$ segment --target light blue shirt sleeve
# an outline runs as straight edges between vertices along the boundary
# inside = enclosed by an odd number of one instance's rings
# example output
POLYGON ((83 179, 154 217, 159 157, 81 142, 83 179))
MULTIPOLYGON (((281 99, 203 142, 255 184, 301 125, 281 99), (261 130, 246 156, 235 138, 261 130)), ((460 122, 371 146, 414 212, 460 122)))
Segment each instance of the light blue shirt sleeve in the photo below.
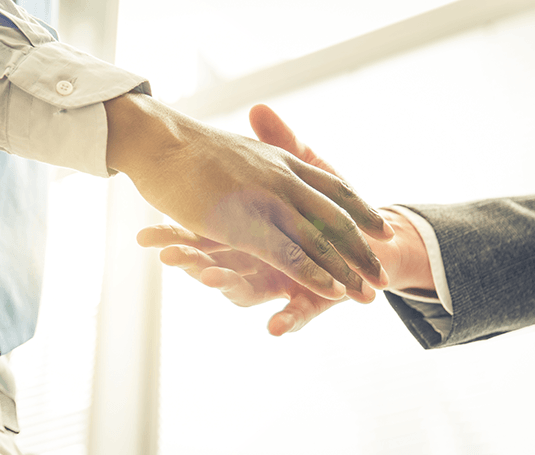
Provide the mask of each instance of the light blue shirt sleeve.
POLYGON ((8 18, 2 14, 0 12, 0 26, 12 28, 16 28, 16 25, 8 18))
MULTIPOLYGON (((49 173, 48 167, 40 163, 23 159, 0 152, 0 329, 0 355, 8 353, 31 338, 34 334, 37 322, 41 292, 46 240, 46 216, 48 195, 49 173)), ((8 18, 0 13, 0 26, 16 29, 16 25, 8 18)))
POLYGON ((46 213, 48 194, 48 165, 13 156, 0 152, 0 326, 0 355, 6 354, 32 337, 35 331, 40 301, 46 242, 46 213))
MULTIPOLYGON (((0 354, 6 354, 33 336, 37 321, 44 264, 46 236, 46 209, 48 194, 48 167, 41 163, 47 163, 67 167, 98 176, 107 177, 113 173, 106 167, 107 121, 103 102, 115 98, 133 90, 150 95, 150 86, 146 79, 102 61, 58 41, 56 32, 41 20, 33 16, 10 0, 0 0, 0 354)), ((34 5, 41 11, 44 4, 36 1, 34 5)))

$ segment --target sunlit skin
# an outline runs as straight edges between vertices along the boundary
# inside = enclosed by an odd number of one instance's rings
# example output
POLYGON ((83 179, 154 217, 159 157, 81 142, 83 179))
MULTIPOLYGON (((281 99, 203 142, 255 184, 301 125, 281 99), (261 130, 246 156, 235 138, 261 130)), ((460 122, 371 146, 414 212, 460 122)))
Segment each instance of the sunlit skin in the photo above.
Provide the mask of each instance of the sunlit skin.
MULTIPOLYGON (((240 306, 251 306, 278 298, 286 298, 290 301, 283 310, 275 314, 269 322, 268 329, 271 334, 277 336, 300 329, 318 315, 347 298, 332 300, 321 297, 295 281, 282 272, 256 257, 198 235, 180 226, 161 225, 144 229, 137 235, 140 245, 164 248, 159 255, 163 263, 181 268, 194 278, 206 285, 220 290, 230 301, 240 306)), ((425 246, 417 231, 404 217, 387 210, 380 210, 381 215, 389 221, 396 234, 393 240, 388 242, 375 239, 365 233, 363 235, 385 268, 390 278, 390 287, 400 289, 414 288, 432 290, 434 286, 425 246)), ((289 127, 268 106, 259 105, 250 110, 250 122, 260 141, 283 148, 298 158, 330 173, 337 175, 335 170, 318 156, 307 146, 297 139, 289 127)), ((370 287, 364 286, 361 292, 354 292, 348 288, 347 297, 366 303, 371 302, 376 294, 370 287)), ((324 224, 319 220, 313 222, 317 229, 325 228, 324 224)))
POLYGON ((126 173, 132 180, 143 197, 152 205, 191 231, 257 257, 284 273, 297 282, 326 299, 337 300, 347 295, 367 302, 372 291, 363 280, 377 288, 388 286, 388 276, 364 238, 362 231, 380 240, 388 240, 394 235, 391 227, 359 197, 347 183, 328 172, 297 158, 282 148, 217 129, 186 116, 145 95, 131 93, 105 103, 108 125, 107 162, 110 168, 126 173))

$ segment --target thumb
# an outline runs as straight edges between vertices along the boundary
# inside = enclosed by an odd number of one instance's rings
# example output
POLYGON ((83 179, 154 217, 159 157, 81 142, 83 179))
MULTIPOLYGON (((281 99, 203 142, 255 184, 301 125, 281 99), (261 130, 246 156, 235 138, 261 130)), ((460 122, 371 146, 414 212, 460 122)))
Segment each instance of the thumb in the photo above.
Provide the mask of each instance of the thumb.
POLYGON ((249 118, 251 126, 259 139, 261 141, 274 146, 279 147, 297 156, 302 151, 302 147, 299 147, 294 133, 282 120, 275 112, 265 105, 261 104, 252 107, 249 114, 249 118))
POLYGON ((308 290, 303 292, 298 292, 294 295, 290 295, 290 301, 283 310, 273 315, 268 324, 268 331, 275 336, 280 336, 289 332, 294 332, 299 330, 313 319, 338 303, 347 300, 347 297, 337 301, 328 300, 314 294, 308 290))
POLYGON ((305 144, 297 139, 294 133, 275 112, 265 105, 260 104, 252 107, 249 114, 250 124, 259 140, 266 143, 283 149, 292 154, 297 158, 313 166, 340 177, 333 167, 320 158, 305 144))

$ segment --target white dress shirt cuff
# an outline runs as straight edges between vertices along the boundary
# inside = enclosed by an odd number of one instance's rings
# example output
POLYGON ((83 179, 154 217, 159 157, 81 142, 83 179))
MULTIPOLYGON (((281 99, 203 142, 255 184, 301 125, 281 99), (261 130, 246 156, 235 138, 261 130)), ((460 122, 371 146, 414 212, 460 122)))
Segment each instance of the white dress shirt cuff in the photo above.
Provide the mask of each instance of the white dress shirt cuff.
POLYGON ((452 301, 447 281, 439 243, 434 230, 430 224, 422 217, 406 207, 394 205, 387 208, 407 218, 416 229, 420 235, 425 245, 428 254, 433 280, 436 292, 436 297, 421 294, 416 291, 412 292, 408 292, 403 290, 389 289, 389 291, 403 298, 407 304, 423 314, 426 320, 444 339, 448 334, 451 329, 451 317, 446 318, 433 308, 435 305, 439 305, 452 317, 453 313, 452 301))

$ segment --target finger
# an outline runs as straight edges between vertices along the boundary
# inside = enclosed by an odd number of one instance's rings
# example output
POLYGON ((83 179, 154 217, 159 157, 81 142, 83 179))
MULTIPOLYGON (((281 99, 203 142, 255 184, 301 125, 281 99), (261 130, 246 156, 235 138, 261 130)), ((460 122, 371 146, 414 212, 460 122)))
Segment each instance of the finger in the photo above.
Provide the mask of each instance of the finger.
POLYGON ((303 294, 303 293, 296 294, 281 312, 275 314, 270 320, 268 324, 268 331, 275 336, 280 336, 285 333, 298 331, 305 325, 320 314, 343 300, 335 301, 323 299, 317 296, 303 294))
POLYGON ((235 250, 213 253, 209 256, 216 262, 219 267, 230 269, 242 276, 250 275, 256 273, 263 268, 269 267, 269 269, 274 270, 268 265, 254 256, 235 250))
POLYGON ((202 271, 200 278, 201 282, 209 287, 216 288, 221 291, 223 295, 236 305, 244 307, 248 307, 281 297, 287 297, 286 286, 283 281, 286 279, 283 274, 277 271, 268 277, 258 275, 254 275, 243 277, 232 270, 216 267, 211 267, 202 271))
POLYGON ((297 211, 284 208, 279 212, 276 223, 279 227, 288 237, 301 246, 311 259, 325 270, 346 287, 347 296, 362 303, 367 303, 373 300, 375 296, 375 292, 368 286, 358 274, 350 268, 344 259, 334 247, 330 243, 325 235, 327 231, 325 227, 320 225, 316 222, 316 226, 306 219, 297 211))
POLYGON ((179 244, 191 246, 199 249, 207 253, 218 251, 222 251, 230 249, 228 246, 198 235, 179 225, 156 225, 142 229, 137 236, 137 240, 140 246, 147 247, 157 247, 161 248, 166 246, 179 244))
POLYGON ((259 140, 274 146, 284 149, 306 163, 320 168, 325 171, 339 176, 333 167, 320 158, 305 144, 297 139, 295 134, 277 114, 266 105, 259 104, 252 107, 249 114, 250 123, 259 140))
MULTIPOLYGON (((321 159, 307 146, 296 138, 295 134, 282 120, 278 115, 267 106, 263 105, 256 105, 251 110, 249 115, 251 126, 260 140, 274 146, 284 149, 309 165, 334 175, 339 179, 331 179, 334 183, 328 186, 334 187, 334 192, 329 188, 323 188, 310 184, 319 191, 327 195, 340 206, 347 210, 360 227, 369 235, 379 240, 392 240, 394 232, 390 225, 371 207, 359 197, 356 193, 335 170, 332 166, 321 159), (329 195, 325 190, 329 190, 329 195)), ((323 181, 323 179, 314 179, 314 181, 323 181)))
MULTIPOLYGON (((307 253, 314 254, 310 249, 306 252, 296 243, 274 225, 265 225, 265 220, 257 222, 261 225, 259 229, 264 233, 262 237, 255 237, 254 242, 247 242, 247 237, 238 239, 234 247, 238 250, 246 251, 260 258, 298 283, 315 293, 329 299, 339 299, 345 296, 346 290, 345 286, 336 280, 325 270, 313 261, 307 253)), ((280 203, 274 211, 279 214, 288 212, 287 207, 280 203)))
POLYGON ((315 262, 328 271, 343 284, 355 290, 359 288, 350 284, 352 278, 343 267, 346 262, 354 271, 374 287, 383 288, 388 285, 388 277, 376 256, 372 251, 355 222, 347 213, 326 196, 301 183, 304 188, 297 188, 287 194, 292 205, 299 208, 300 214, 296 216, 296 209, 289 210, 285 207, 278 209, 277 217, 272 220, 281 230, 296 243, 304 247, 306 252, 315 262), (329 241, 337 249, 335 250, 330 246, 329 241), (347 276, 347 281, 339 277, 347 276), (333 267, 339 270, 336 273, 333 267), (303 215, 308 221, 302 219, 303 215), (336 254, 331 253, 336 250, 336 254))
POLYGON ((250 306, 256 303, 253 286, 242 277, 232 270, 214 267, 212 268, 205 269, 201 275, 201 282, 207 286, 220 290, 225 297, 238 306, 250 306))
POLYGON ((365 233, 378 240, 390 241, 394 236, 394 230, 386 220, 384 220, 376 210, 366 203, 346 181, 329 174, 322 170, 298 161, 296 166, 290 165, 294 171, 301 179, 321 193, 330 198, 333 202, 347 211, 351 217, 365 233))
POLYGON ((208 255, 201 251, 195 248, 183 245, 175 245, 164 248, 160 253, 160 258, 163 263, 170 266, 177 266, 185 270, 192 267, 203 268, 214 266, 230 269, 243 276, 257 273, 259 269, 267 267, 272 268, 258 259, 251 255, 234 250, 212 253, 208 255))
POLYGON ((164 249, 160 252, 160 260, 166 265, 178 267, 186 271, 189 275, 198 280, 200 280, 200 274, 204 269, 218 265, 217 262, 208 255, 197 249, 189 246, 180 245, 178 246, 171 246, 164 249))

